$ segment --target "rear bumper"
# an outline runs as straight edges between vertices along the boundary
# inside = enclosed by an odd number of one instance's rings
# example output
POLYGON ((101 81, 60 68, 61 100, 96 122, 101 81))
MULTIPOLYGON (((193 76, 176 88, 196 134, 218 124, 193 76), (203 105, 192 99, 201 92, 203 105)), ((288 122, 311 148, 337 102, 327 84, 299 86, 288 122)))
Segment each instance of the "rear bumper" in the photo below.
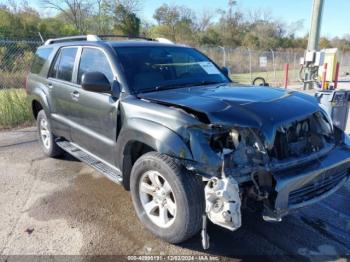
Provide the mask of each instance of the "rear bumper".
POLYGON ((276 183, 275 189, 276 193, 273 206, 270 211, 269 214, 278 219, 287 214, 289 210, 299 208, 316 202, 330 195, 339 189, 349 178, 350 164, 350 147, 343 145, 335 148, 324 157, 320 158, 305 166, 277 172, 273 173, 276 183))

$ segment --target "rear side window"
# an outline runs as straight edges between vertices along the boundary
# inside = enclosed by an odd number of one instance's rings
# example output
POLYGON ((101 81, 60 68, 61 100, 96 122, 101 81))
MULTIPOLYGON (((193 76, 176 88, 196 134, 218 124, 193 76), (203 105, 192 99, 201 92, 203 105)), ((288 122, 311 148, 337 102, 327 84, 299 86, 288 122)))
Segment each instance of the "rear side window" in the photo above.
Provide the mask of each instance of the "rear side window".
POLYGON ((77 52, 77 48, 62 48, 56 60, 54 65, 51 70, 50 74, 50 78, 51 77, 59 79, 66 81, 72 81, 72 77, 75 60, 77 52))
POLYGON ((42 70, 44 65, 48 59, 53 49, 51 48, 39 48, 35 54, 34 60, 32 64, 31 71, 31 73, 36 74, 40 74, 42 70))

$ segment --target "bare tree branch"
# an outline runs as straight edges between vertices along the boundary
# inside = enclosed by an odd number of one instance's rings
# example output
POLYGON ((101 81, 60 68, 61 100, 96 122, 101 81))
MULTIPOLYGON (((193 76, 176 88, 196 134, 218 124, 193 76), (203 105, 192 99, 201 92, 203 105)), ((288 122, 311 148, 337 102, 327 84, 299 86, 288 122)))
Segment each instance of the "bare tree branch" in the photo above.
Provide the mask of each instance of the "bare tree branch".
POLYGON ((66 19, 70 21, 78 31, 83 32, 85 31, 85 24, 89 11, 89 7, 91 6, 91 2, 88 0, 41 0, 42 4, 49 8, 56 10, 63 14, 66 18, 66 19))

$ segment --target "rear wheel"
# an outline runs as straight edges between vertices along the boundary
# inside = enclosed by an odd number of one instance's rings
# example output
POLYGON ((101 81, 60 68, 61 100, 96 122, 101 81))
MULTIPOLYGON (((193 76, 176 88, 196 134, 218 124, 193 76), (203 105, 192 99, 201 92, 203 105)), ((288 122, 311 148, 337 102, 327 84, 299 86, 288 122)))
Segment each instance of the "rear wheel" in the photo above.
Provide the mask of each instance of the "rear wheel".
POLYGON ((151 152, 144 155, 137 160, 132 169, 130 182, 132 198, 136 212, 140 220, 148 230, 157 236, 171 243, 179 243, 184 241, 198 233, 201 227, 202 215, 204 211, 204 196, 203 187, 200 180, 194 175, 188 173, 184 168, 179 165, 169 156, 153 152, 151 152))
POLYGON ((52 157, 56 157, 62 155, 63 153, 62 149, 57 145, 55 141, 56 137, 53 134, 51 130, 51 126, 44 110, 42 110, 38 113, 37 118, 38 139, 42 149, 47 156, 52 157))

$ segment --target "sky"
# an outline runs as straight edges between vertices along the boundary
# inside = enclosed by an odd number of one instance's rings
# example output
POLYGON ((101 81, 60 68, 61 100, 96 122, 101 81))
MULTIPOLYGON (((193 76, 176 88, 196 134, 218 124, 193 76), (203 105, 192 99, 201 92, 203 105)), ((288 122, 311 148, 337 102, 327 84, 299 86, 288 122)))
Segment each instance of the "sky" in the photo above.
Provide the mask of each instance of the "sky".
MULTIPOLYGON (((255 10, 260 10, 268 14, 274 18, 282 21, 288 24, 302 20, 303 22, 303 27, 296 32, 297 37, 307 35, 310 24, 312 4, 313 0, 237 0, 239 9, 245 13, 255 10)), ((324 0, 325 2, 323 14, 323 18, 321 31, 321 35, 327 37, 332 38, 337 36, 341 37, 350 33, 350 0, 324 0)), ((225 9, 227 6, 228 0, 140 0, 141 6, 141 11, 137 13, 144 19, 150 22, 155 22, 153 18, 154 10, 164 3, 170 4, 182 5, 190 8, 198 13, 205 12, 211 12, 220 9, 225 9)), ((47 10, 43 10, 39 0, 31 0, 27 1, 36 8, 41 10, 41 13, 46 14, 51 13, 47 10)), ((0 0, 0 3, 5 1, 7 0, 0 0)))
MULTIPOLYGON (((312 4, 314 0, 237 0, 239 9, 244 12, 248 12, 252 10, 262 10, 262 11, 270 14, 273 18, 284 21, 288 24, 301 20, 303 21, 303 27, 297 33, 298 36, 304 36, 308 31, 310 25, 312 4)), ((321 35, 332 38, 336 36, 342 37, 343 36, 350 33, 350 0, 325 0, 323 15, 323 18, 321 30, 321 35)), ((226 9, 228 0, 170 0, 141 0, 142 12, 139 14, 144 18, 150 21, 153 21, 152 17, 155 9, 163 3, 182 5, 186 6, 198 12, 202 12, 219 9, 226 9)))

